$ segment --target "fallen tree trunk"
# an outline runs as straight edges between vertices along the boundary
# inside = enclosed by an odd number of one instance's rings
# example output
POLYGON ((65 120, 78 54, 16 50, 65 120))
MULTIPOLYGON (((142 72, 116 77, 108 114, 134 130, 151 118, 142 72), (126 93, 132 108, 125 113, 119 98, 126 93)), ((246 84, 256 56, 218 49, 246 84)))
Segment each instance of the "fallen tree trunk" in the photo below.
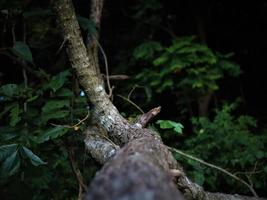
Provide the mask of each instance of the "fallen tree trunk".
POLYGON ((163 144, 158 136, 151 135, 150 130, 144 130, 143 131, 148 133, 144 136, 129 142, 121 149, 117 151, 116 155, 109 161, 105 165, 92 182, 87 194, 86 199, 129 199, 164 199, 168 200, 175 199, 184 199, 178 190, 173 181, 175 177, 173 175, 170 170, 170 165, 169 161, 171 156, 163 144))
MULTIPOLYGON (((143 128, 144 124, 140 123, 131 124, 121 116, 116 108, 109 99, 104 89, 102 80, 100 80, 98 64, 95 51, 96 46, 89 46, 89 51, 85 46, 83 42, 71 0, 53 0, 53 7, 57 16, 59 26, 67 45, 67 52, 72 67, 75 71, 80 84, 83 88, 90 102, 94 105, 93 116, 98 125, 104 129, 97 127, 89 127, 85 133, 85 141, 86 149, 91 153, 93 157, 104 165, 102 169, 98 172, 91 183, 87 193, 84 199, 111 199, 141 199, 145 200, 156 199, 184 199, 184 196, 188 199, 255 199, 254 198, 205 192, 203 189, 189 180, 184 173, 182 168, 174 159, 168 149, 162 142, 160 136, 155 132, 151 130, 143 128)), ((95 4, 99 1, 95 0, 93 1, 95 4)), ((93 8, 100 8, 94 5, 93 8)), ((100 9, 96 9, 98 13, 100 9)), ((104 3, 100 0, 99 3, 104 3)), ((91 16, 94 16, 91 12, 91 16)))

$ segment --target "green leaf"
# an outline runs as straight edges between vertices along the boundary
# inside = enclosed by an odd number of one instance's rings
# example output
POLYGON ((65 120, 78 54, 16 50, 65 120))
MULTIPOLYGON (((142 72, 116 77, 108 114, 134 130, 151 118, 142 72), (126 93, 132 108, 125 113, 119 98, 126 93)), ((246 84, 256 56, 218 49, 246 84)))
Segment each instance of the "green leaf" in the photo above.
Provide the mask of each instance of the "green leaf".
POLYGON ((168 120, 159 120, 155 123, 159 124, 161 129, 169 129, 173 127, 169 122, 171 121, 168 120))
POLYGON ((70 76, 70 72, 68 70, 64 70, 66 71, 61 72, 57 75, 52 77, 52 79, 49 84, 48 87, 52 89, 55 92, 63 86, 67 80, 68 76, 70 76))
POLYGON ((26 156, 30 159, 31 163, 35 166, 43 165, 47 163, 43 161, 42 162, 41 158, 40 158, 36 155, 29 149, 24 146, 22 148, 26 156))
POLYGON ((195 88, 199 88, 203 87, 203 83, 202 80, 195 80, 192 84, 192 88, 195 89, 195 88))
POLYGON ((170 120, 159 120, 155 123, 159 124, 161 129, 171 129, 173 128, 176 133, 180 134, 182 133, 182 129, 184 128, 182 124, 180 123, 175 122, 170 120))
POLYGON ((32 55, 30 50, 27 44, 26 44, 22 42, 19 41, 15 42, 14 46, 11 50, 13 53, 24 60, 25 60, 32 63, 33 61, 32 55))
POLYGON ((66 117, 69 113, 69 111, 65 111, 57 110, 56 111, 49 113, 42 114, 42 115, 39 122, 41 124, 45 124, 48 120, 53 119, 60 119, 66 117))
POLYGON ((70 100, 50 100, 46 102, 46 104, 42 107, 42 111, 43 113, 47 113, 54 110, 60 109, 64 107, 69 107, 70 102, 68 101, 70 100))
POLYGON ((54 139, 64 135, 64 134, 68 132, 68 128, 60 127, 56 127, 49 129, 49 130, 39 137, 37 140, 38 143, 42 143, 52 139, 54 139))
POLYGON ((27 102, 31 102, 35 100, 39 97, 39 95, 35 95, 33 96, 28 99, 27 98, 27 102))
POLYGON ((239 65, 236 64, 230 61, 226 60, 223 60, 218 63, 221 68, 227 72, 225 73, 227 73, 232 76, 235 77, 239 76, 242 72, 239 65))
POLYGON ((0 89, 0 92, 4 95, 9 96, 7 97, 11 97, 18 94, 18 85, 14 84, 5 84, 7 85, 3 85, 0 89))
POLYGON ((147 86, 145 86, 144 90, 145 88, 145 93, 147 98, 147 102, 150 102, 152 97, 152 92, 151 87, 147 86))
POLYGON ((256 153, 256 157, 259 159, 263 158, 264 156, 264 152, 262 151, 257 151, 256 153))
POLYGON ((134 58, 138 60, 144 59, 145 60, 152 58, 155 52, 157 51, 161 51, 162 49, 161 43, 153 41, 149 41, 142 44, 135 48, 134 52, 133 53, 134 58))
POLYGON ((166 79, 166 81, 165 79, 160 87, 162 90, 167 89, 165 88, 170 88, 170 87, 174 85, 172 84, 174 84, 172 79, 166 79))
POLYGON ((12 104, 10 105, 6 105, 4 109, 0 114, 0 118, 3 118, 1 117, 5 114, 17 104, 12 104))
POLYGON ((70 97, 74 95, 72 91, 70 89, 66 88, 61 88, 61 89, 57 91, 56 95, 59 97, 70 97))
POLYGON ((20 160, 17 149, 16 151, 11 154, 13 155, 11 155, 4 161, 2 166, 1 169, 1 176, 3 177, 7 177, 13 175, 15 173, 16 173, 20 166, 20 160))
POLYGON ((92 34, 97 32, 96 25, 94 22, 95 21, 90 20, 90 19, 79 16, 77 16, 77 19, 79 24, 81 28, 88 31, 88 32, 92 34))
POLYGON ((167 62, 166 61, 170 60, 169 59, 169 57, 164 54, 163 55, 159 57, 153 61, 153 65, 158 66, 163 64, 167 62))
POLYGON ((18 136, 20 132, 21 129, 17 127, 12 127, 8 124, 5 126, 0 126, 0 141, 7 141, 12 139, 18 136))
POLYGON ((0 146, 0 161, 3 161, 4 160, 16 151, 17 147, 17 144, 8 144, 10 145, 6 145, 0 146))
POLYGON ((10 116, 10 120, 9 124, 13 127, 19 122, 21 121, 21 117, 19 115, 22 111, 19 107, 19 106, 17 103, 11 110, 9 116, 10 116))
POLYGON ((202 173, 195 171, 193 173, 193 178, 199 185, 203 185, 205 180, 205 177, 202 173))

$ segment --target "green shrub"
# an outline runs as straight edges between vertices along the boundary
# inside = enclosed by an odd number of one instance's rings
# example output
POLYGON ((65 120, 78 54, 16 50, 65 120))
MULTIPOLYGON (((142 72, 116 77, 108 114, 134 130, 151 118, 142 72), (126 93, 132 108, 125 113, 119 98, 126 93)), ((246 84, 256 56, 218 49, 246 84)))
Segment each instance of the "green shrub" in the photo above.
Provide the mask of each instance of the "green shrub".
MULTIPOLYGON (((264 132, 258 133, 256 120, 251 116, 243 115, 236 117, 231 113, 236 108, 236 104, 225 105, 221 110, 216 110, 216 114, 213 120, 204 117, 192 119, 194 133, 191 138, 187 138, 183 147, 187 152, 210 163, 217 165, 227 170, 248 182, 253 183, 253 187, 262 192, 264 191, 267 185, 266 181, 267 175, 267 170, 266 166, 267 154, 266 150, 267 144, 267 138, 266 131, 264 132)), ((249 193, 249 190, 241 183, 222 173, 194 161, 188 160, 188 167, 187 171, 192 178, 199 183, 205 185, 209 188, 215 190, 228 188, 229 192, 234 192, 249 193)), ((180 155, 176 155, 178 159, 181 159, 180 155)))

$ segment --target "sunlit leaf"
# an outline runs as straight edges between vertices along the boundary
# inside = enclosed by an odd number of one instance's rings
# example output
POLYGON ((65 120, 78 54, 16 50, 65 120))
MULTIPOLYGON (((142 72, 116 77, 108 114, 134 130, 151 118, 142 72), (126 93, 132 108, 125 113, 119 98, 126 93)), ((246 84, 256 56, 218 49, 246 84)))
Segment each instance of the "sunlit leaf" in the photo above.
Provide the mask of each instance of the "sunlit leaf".
POLYGON ((182 124, 180 123, 175 122, 170 120, 159 120, 155 123, 159 124, 161 129, 174 129, 175 132, 179 134, 183 133, 182 132, 183 127, 184 128, 182 124))

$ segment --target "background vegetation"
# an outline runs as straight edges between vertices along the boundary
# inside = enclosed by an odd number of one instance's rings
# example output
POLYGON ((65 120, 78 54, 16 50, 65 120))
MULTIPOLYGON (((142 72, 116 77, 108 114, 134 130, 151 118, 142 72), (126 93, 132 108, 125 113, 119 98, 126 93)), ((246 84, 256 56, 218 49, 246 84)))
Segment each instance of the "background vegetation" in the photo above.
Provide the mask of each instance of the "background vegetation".
MULTIPOLYGON (((130 78, 126 80, 112 81, 114 103, 128 119, 134 121, 142 111, 146 111, 158 105, 162 105, 162 112, 150 126, 159 131, 166 144, 202 159, 210 163, 220 166, 246 181, 262 196, 267 196, 267 167, 266 92, 266 82, 265 73, 267 5, 264 1, 253 2, 253 5, 244 3, 242 5, 223 1, 209 2, 182 1, 138 0, 127 2, 122 0, 116 1, 106 1, 103 15, 100 42, 107 56, 111 74, 127 74, 130 78)), ((90 120, 90 106, 71 71, 64 48, 64 44, 57 29, 53 14, 47 1, 4 1, 0 1, 0 45, 0 60, 1 64, 0 85, 0 199, 76 199, 78 191, 78 185, 73 170, 73 159, 81 171, 84 178, 89 181, 99 167, 84 151, 82 133, 85 127, 84 123, 90 120)), ((220 172, 175 153, 176 158, 184 165, 187 173, 195 181, 209 190, 231 193, 250 194, 248 189, 242 184, 220 172)), ((90 1, 74 1, 77 10, 79 22, 84 35, 89 34, 93 35, 96 29, 93 23, 87 19, 90 1)), ((105 74, 104 54, 100 54, 101 70, 105 74)))

